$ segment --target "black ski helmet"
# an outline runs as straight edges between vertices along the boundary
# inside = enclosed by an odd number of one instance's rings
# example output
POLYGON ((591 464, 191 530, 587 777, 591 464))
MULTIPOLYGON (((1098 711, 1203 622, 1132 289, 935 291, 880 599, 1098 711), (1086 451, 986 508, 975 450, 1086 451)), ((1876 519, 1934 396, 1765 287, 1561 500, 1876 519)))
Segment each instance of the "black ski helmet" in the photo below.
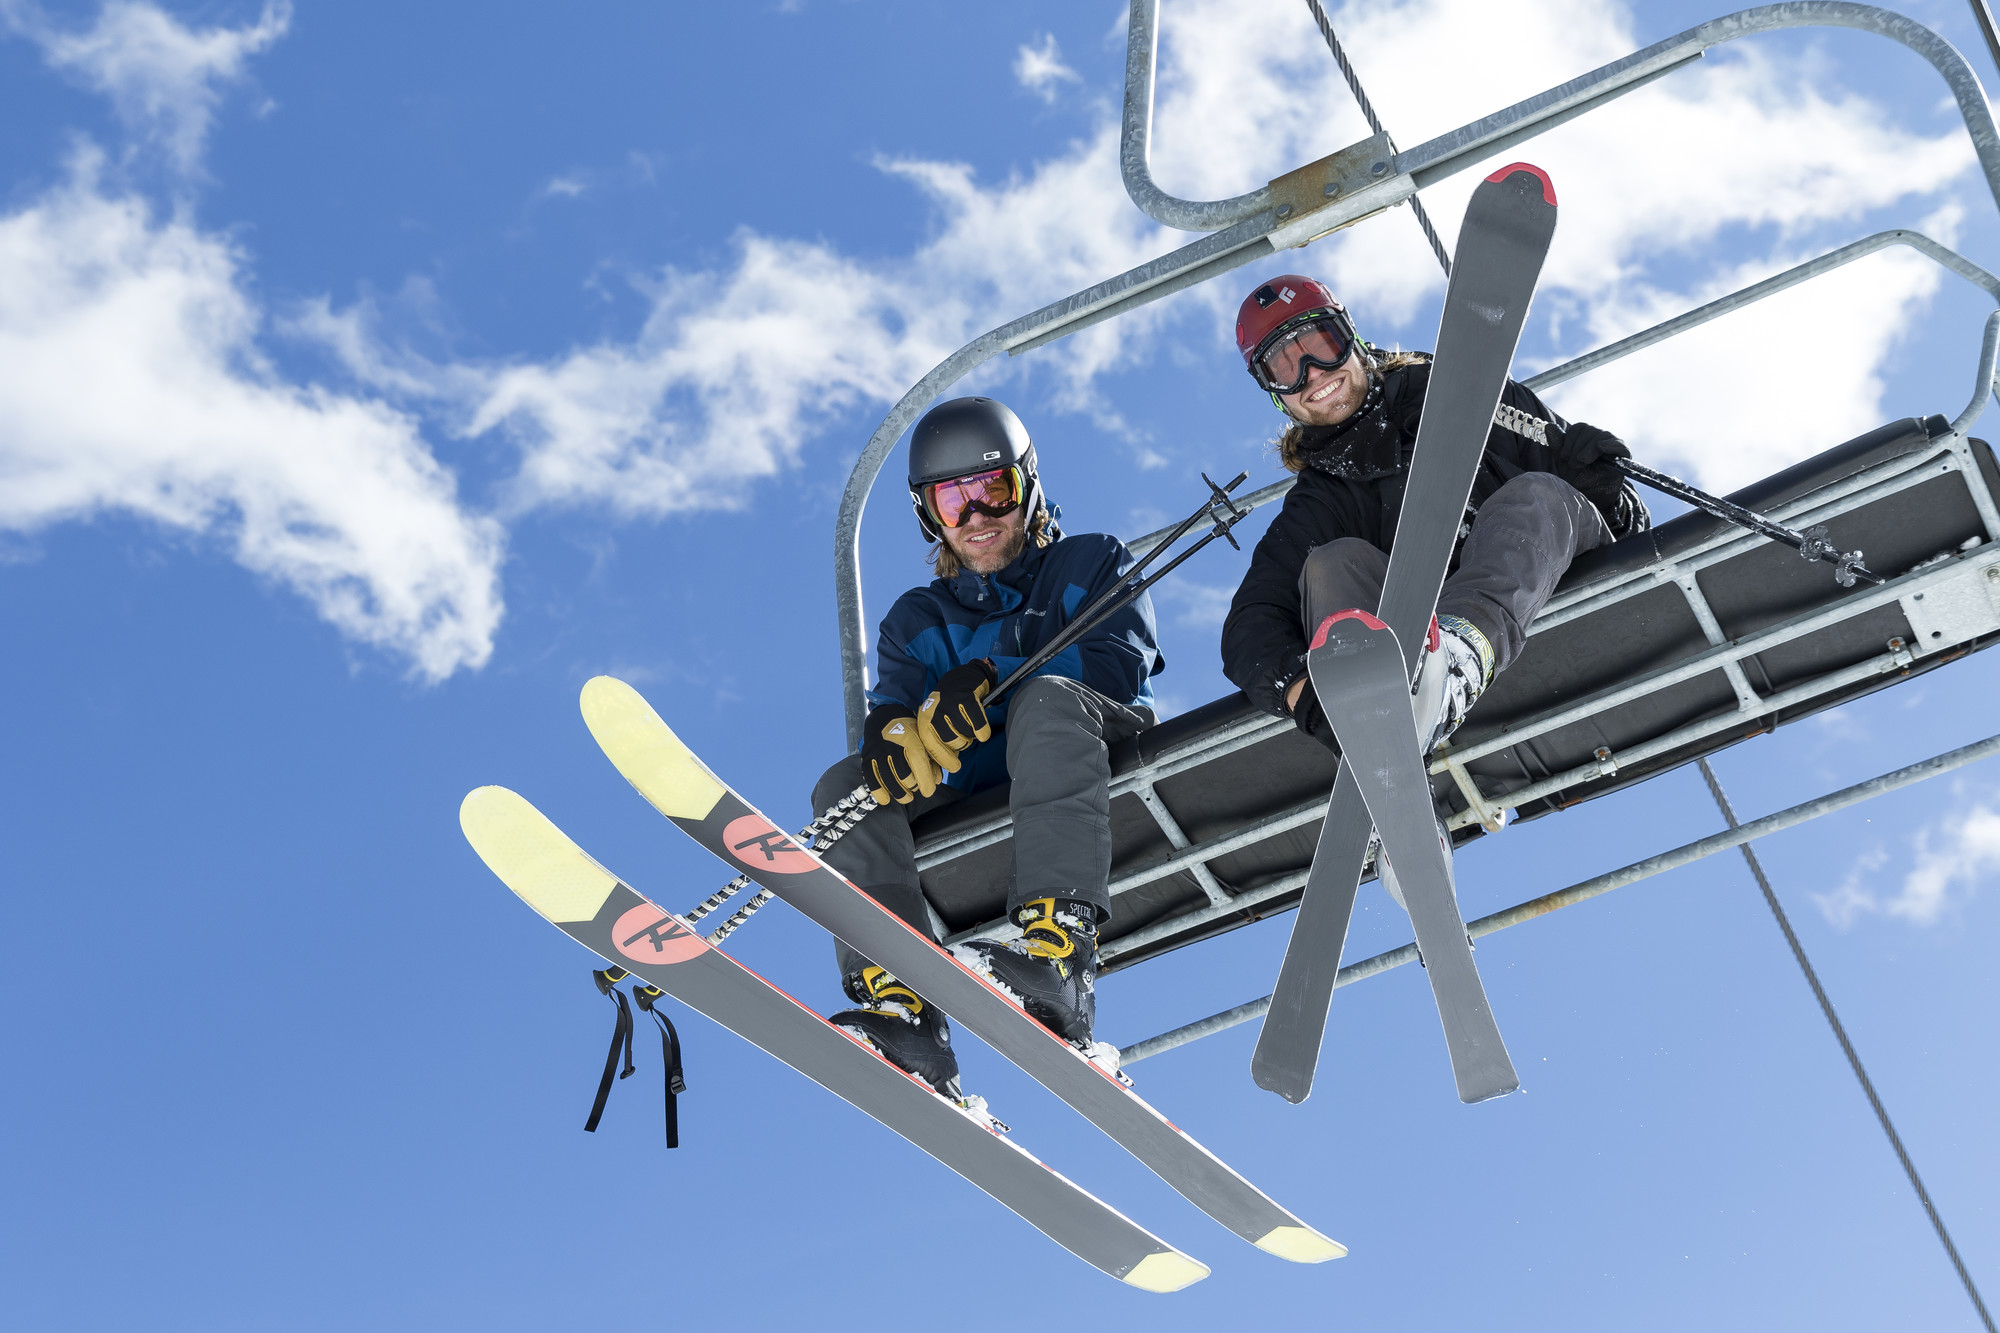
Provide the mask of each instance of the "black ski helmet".
POLYGON ((918 421, 913 431, 909 451, 908 489, 924 537, 931 542, 942 542, 942 532, 924 507, 922 489, 933 483, 998 468, 1019 467, 1023 475, 1022 506, 1031 520, 1038 507, 1045 503, 1038 477, 1036 455, 1028 431, 1015 413, 999 401, 983 397, 965 397, 939 404, 918 421))

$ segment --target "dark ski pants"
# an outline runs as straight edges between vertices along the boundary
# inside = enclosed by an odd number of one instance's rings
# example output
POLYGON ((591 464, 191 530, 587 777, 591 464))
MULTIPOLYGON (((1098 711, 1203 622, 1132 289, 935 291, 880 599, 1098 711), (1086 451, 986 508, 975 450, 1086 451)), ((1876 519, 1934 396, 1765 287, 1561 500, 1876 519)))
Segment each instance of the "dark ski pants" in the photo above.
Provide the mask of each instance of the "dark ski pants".
MULTIPOLYGON (((1111 858, 1108 747, 1154 725, 1152 710, 1119 704, 1074 680, 1040 675, 1015 688, 1009 700, 1005 725, 987 744, 1006 744, 1014 856, 1008 911, 1036 898, 1059 897, 1094 904, 1101 918, 1109 917, 1108 881, 1111 858)), ((942 787, 934 796, 877 809, 831 847, 825 860, 909 924, 942 941, 942 925, 928 907, 920 887, 911 821, 958 798, 958 793, 942 787)), ((864 781, 859 755, 850 755, 828 770, 813 790, 814 811, 822 811, 864 781)), ((836 939, 836 955, 842 978, 859 973, 870 961, 836 939)))
MULTIPOLYGON (((1438 613, 1458 615, 1482 630, 1495 650, 1497 671, 1505 669, 1524 649, 1528 627, 1576 556, 1614 540, 1596 507, 1569 484, 1550 473, 1524 473, 1505 483, 1481 506, 1460 551, 1458 568, 1445 579, 1437 606, 1438 613)), ((1326 616, 1343 609, 1377 610, 1388 563, 1388 555, 1362 539, 1344 537, 1312 549, 1299 579, 1305 631, 1309 638, 1326 616)))

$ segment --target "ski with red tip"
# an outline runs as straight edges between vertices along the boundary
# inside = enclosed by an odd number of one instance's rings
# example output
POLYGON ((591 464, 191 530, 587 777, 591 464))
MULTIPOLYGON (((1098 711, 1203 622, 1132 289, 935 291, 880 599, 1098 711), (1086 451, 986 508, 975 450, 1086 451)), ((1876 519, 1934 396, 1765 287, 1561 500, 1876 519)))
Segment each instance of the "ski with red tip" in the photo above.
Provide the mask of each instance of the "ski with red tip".
POLYGON ((1490 1008, 1456 900, 1449 849, 1435 818, 1428 778, 1413 732, 1409 685, 1397 636, 1383 621, 1363 611, 1346 611, 1327 618, 1316 634, 1307 663, 1347 761, 1352 766, 1386 860, 1400 885, 1445 1034, 1459 1097, 1465 1103, 1484 1101, 1516 1090, 1520 1083, 1490 1008))
MULTIPOLYGON (((1519 162, 1500 169, 1475 188, 1458 239, 1417 439, 1387 570, 1379 615, 1396 637, 1408 678, 1413 679, 1436 600, 1458 540, 1467 503, 1558 216, 1553 184, 1541 169, 1519 162)), ((1337 972, 1374 823, 1352 763, 1341 763, 1286 953, 1251 1063, 1255 1082, 1297 1104, 1311 1093, 1337 972)), ((1449 891, 1449 877, 1414 884, 1398 866, 1406 901, 1429 900, 1449 891)), ((1315 678, 1315 690, 1332 721, 1335 704, 1315 678)))

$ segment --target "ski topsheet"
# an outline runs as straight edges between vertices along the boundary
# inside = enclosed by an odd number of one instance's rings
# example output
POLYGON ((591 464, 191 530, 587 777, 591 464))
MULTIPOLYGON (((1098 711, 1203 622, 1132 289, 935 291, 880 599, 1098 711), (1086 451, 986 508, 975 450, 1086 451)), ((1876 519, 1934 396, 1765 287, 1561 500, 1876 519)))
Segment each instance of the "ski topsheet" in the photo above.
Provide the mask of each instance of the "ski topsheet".
POLYGON ((1408 679, 1396 635, 1384 622, 1362 611, 1330 615, 1315 634, 1308 666, 1344 753, 1353 768, 1388 865, 1394 868, 1441 1019, 1460 1099, 1471 1104, 1518 1089, 1519 1079, 1507 1053, 1478 974, 1455 895, 1450 856, 1437 828, 1427 774, 1413 736, 1408 679))
POLYGON ((1103 1070, 1027 1015, 1015 1001, 824 864, 712 774, 630 685, 602 675, 586 683, 580 702, 587 725, 614 765, 650 803, 698 842, 890 972, 1066 1101, 1209 1215, 1267 1252, 1298 1262, 1318 1262, 1343 1256, 1347 1251, 1280 1207, 1103 1070))
POLYGON ((963 1176, 1081 1259, 1135 1287, 1158 1292, 1176 1291, 1209 1275, 1205 1265, 1179 1252, 1077 1186, 989 1127, 982 1118, 938 1094, 706 942, 687 922, 651 903, 598 864, 525 799, 505 788, 488 786, 470 792, 461 806, 461 826, 472 847, 503 882, 535 910, 584 946, 748 1040, 878 1120, 963 1176))
MULTIPOLYGON (((1451 556, 1543 261, 1552 239, 1557 215, 1554 187, 1541 169, 1517 162, 1492 174, 1475 189, 1458 238, 1417 440, 1387 569, 1379 616, 1395 634, 1411 678, 1451 556)), ((1296 1103, 1309 1096, 1372 824, 1352 764, 1341 764, 1286 954, 1251 1063, 1254 1081, 1296 1103)), ((1409 869, 1399 868, 1406 898, 1436 891, 1411 885, 1409 869)), ((1314 683, 1331 720, 1333 705, 1314 683)))

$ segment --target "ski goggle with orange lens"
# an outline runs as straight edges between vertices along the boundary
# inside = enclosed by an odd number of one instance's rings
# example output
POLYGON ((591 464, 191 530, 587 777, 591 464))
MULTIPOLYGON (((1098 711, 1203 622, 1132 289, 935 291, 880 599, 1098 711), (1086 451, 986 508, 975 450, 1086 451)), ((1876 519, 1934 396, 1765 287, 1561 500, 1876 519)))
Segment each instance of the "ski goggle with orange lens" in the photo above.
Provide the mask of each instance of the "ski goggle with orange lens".
POLYGON ((1348 359, 1357 340, 1351 325, 1333 314, 1322 314, 1285 325, 1271 334, 1256 350, 1250 361, 1251 373, 1259 386, 1272 393, 1291 395, 1303 390, 1312 365, 1332 372, 1348 359))
POLYGON ((922 501, 931 519, 943 528, 961 526, 969 512, 976 511, 996 518, 1008 514, 1020 505, 1024 489, 1021 468, 1010 466, 926 485, 921 490, 922 501))

